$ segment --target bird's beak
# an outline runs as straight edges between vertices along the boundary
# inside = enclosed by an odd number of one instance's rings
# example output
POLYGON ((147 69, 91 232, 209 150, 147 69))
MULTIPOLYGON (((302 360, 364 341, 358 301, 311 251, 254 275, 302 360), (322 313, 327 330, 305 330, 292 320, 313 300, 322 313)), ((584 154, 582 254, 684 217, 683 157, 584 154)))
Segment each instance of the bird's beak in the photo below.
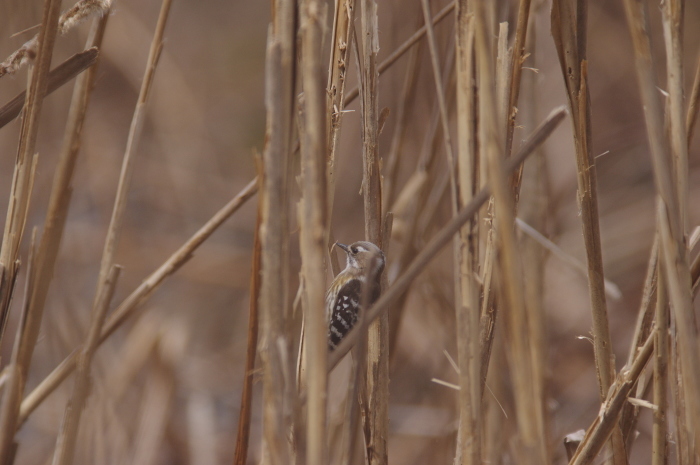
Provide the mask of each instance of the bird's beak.
POLYGON ((343 250, 347 253, 350 253, 349 245, 348 247, 347 245, 337 242, 334 244, 343 250))

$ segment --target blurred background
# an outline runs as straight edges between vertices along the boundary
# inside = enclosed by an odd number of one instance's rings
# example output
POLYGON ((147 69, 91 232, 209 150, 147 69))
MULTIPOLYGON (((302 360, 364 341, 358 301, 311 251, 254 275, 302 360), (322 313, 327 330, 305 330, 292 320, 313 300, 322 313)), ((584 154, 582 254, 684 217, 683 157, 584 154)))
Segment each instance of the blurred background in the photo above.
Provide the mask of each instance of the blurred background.
MULTIPOLYGON (((255 196, 211 237, 179 272, 165 282, 127 325, 102 346, 95 360, 92 393, 83 419, 75 463, 137 463, 141 452, 158 464, 211 464, 232 462, 244 371, 251 260, 257 201, 255 196)), ((136 166, 116 261, 124 267, 113 302, 115 306, 255 176, 254 156, 263 150, 265 126, 264 85, 265 46, 270 14, 268 1, 242 2, 175 0, 136 158, 136 166)), ((98 75, 84 130, 69 217, 27 386, 27 393, 85 338, 104 239, 112 208, 128 132, 160 6, 156 1, 119 0, 115 2, 101 52, 98 75)), ((596 161, 605 276, 620 288, 621 298, 607 300, 617 370, 627 359, 655 228, 654 184, 629 35, 621 1, 589 1, 589 64, 593 146, 596 161)), ((457 384, 457 376, 443 352, 456 356, 451 250, 448 246, 411 287, 400 324, 390 372, 390 462, 398 464, 452 463, 458 412, 456 391, 430 381, 433 377, 457 384)), ((549 256, 545 278, 551 452, 564 464, 563 436, 590 424, 600 409, 590 333, 589 301, 586 276, 555 256, 549 256)), ((530 54, 523 72, 522 111, 515 134, 516 147, 553 108, 567 103, 561 73, 550 31, 550 1, 533 1, 530 54)), ((568 254, 586 263, 576 196, 575 158, 570 123, 567 119, 544 146, 548 194, 546 230, 540 231, 568 254)), ((343 116, 333 223, 336 239, 347 244, 363 237, 360 113, 357 99, 343 116)), ((413 172, 422 151, 430 147, 430 123, 438 107, 426 43, 420 41, 415 91, 410 95, 398 171, 397 192, 413 172)), ((72 82, 49 96, 44 102, 37 150, 40 156, 27 228, 42 227, 72 91, 72 82)), ((50 463, 71 381, 52 394, 32 415, 18 435, 17 465, 50 463)), ((419 1, 379 1, 380 62, 424 23, 419 1)), ((14 2, 0 1, 0 60, 9 55, 35 33, 13 34, 41 23, 42 1, 14 2)), ((390 110, 378 149, 385 158, 390 148, 409 60, 407 54, 379 77, 379 105, 390 110)), ((7 205, 19 131, 18 119, 0 130, 0 205, 7 205)), ((689 93, 700 47, 700 4, 685 2, 685 84, 689 93)), ((57 39, 53 66, 85 47, 89 22, 57 39)), ((690 230, 700 223, 698 139, 690 148, 690 230)), ((649 3, 660 92, 665 84, 664 52, 658 2, 649 3)), ((631 463, 650 463, 651 421, 647 411, 638 425, 639 436, 631 453, 631 463)), ((433 222, 427 225, 413 245, 419 249, 450 216, 449 198, 443 197, 433 222)), ((26 87, 26 69, 0 80, 0 102, 4 103, 26 87)), ((443 65, 455 33, 452 13, 435 27, 443 65)), ((3 367, 10 358, 21 300, 17 296, 0 352, 3 367)), ((249 463, 256 463, 260 455, 260 401, 256 393, 249 463)), ((298 286, 298 228, 292 219, 291 300, 298 286)), ((514 22, 518 3, 502 0, 495 20, 514 22)), ((331 403, 337 406, 343 382, 343 367, 331 376, 331 403)), ((390 280, 399 272, 391 269, 392 254, 402 245, 400 218, 388 252, 390 280)), ((505 416, 516 417, 508 394, 498 397, 505 416)), ((357 74, 354 57, 348 71, 348 89, 355 86, 357 74)), ((438 173, 445 173, 445 152, 438 143, 438 173)), ((448 3, 443 0, 431 1, 433 15, 448 3)), ((329 35, 333 4, 328 2, 329 35)), ((17 287, 23 289, 24 272, 17 287)))

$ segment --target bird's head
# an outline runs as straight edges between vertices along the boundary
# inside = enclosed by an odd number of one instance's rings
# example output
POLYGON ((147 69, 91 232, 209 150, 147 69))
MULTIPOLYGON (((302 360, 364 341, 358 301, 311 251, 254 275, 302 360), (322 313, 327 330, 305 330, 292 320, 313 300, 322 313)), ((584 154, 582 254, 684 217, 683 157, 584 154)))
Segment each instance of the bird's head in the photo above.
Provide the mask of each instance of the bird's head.
POLYGON ((381 249, 371 242, 363 241, 358 241, 348 246, 337 242, 335 245, 345 251, 347 255, 346 270, 350 269, 363 276, 367 275, 370 270, 372 275, 377 276, 381 275, 385 265, 385 258, 381 249))

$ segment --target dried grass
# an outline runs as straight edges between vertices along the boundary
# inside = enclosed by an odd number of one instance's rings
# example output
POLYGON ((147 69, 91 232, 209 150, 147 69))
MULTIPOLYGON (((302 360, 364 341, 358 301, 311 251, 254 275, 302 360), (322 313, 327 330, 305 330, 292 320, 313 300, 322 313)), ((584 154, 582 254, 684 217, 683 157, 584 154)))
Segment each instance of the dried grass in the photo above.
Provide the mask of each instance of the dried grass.
MULTIPOLYGON (((667 0, 659 10, 640 0, 602 6, 585 0, 554 0, 552 5, 531 0, 377 2, 373 0, 234 2, 216 6, 165 1, 158 7, 130 1, 80 0, 61 14, 59 1, 46 0, 37 36, 23 44, 6 42, 0 75, 28 71, 27 79, 1 79, 0 148, 18 157, 4 161, 2 204, 8 204, 0 261, 0 315, 7 330, 1 350, 0 464, 167 463, 303 464, 518 463, 696 463, 700 428, 700 366, 694 298, 700 283, 697 235, 687 236, 700 221, 694 137, 700 97, 696 8, 679 0, 667 0), (329 245, 363 238, 381 245, 388 260, 381 295, 335 352, 327 353, 324 291, 341 266, 329 245), (149 53, 146 36, 122 34, 155 27, 149 53), (240 192, 210 218, 217 202, 240 192), (76 76, 72 99, 63 87, 76 76), (257 210, 245 204, 259 191, 257 210), (571 126, 555 132, 568 113, 571 126)), ((28 7, 17 7, 3 24, 9 32, 36 21, 28 7)))

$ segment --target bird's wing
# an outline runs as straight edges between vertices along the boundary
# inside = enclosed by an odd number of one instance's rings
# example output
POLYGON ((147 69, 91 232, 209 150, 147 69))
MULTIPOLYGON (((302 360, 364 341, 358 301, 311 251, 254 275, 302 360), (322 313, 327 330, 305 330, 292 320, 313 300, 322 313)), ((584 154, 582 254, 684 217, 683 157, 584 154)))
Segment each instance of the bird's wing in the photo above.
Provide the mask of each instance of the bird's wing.
POLYGON ((358 313, 360 306, 362 285, 360 279, 351 279, 341 287, 335 299, 330 316, 329 327, 329 347, 332 351, 336 347, 347 333, 352 329, 358 318, 358 313))

